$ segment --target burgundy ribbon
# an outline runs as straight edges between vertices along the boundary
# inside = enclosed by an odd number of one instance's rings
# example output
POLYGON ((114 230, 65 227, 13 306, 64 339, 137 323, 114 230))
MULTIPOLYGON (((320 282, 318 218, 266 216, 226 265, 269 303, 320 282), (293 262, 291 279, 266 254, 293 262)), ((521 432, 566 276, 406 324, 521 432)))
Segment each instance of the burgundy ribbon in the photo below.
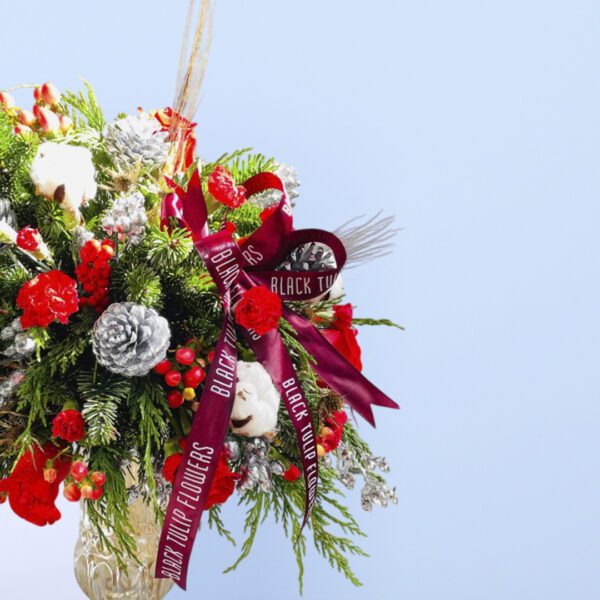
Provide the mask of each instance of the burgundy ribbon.
MULTIPOLYGON (((265 189, 276 189, 282 192, 282 198, 276 210, 240 247, 226 230, 210 235, 208 230, 207 211, 197 170, 193 175, 186 191, 170 182, 175 192, 164 197, 161 220, 167 227, 171 218, 190 229, 196 247, 217 286, 224 308, 224 321, 213 359, 174 485, 161 537, 155 576, 159 578, 170 578, 185 590, 191 551, 228 428, 236 389, 237 334, 232 312, 233 306, 245 291, 256 285, 265 285, 279 294, 283 301, 306 300, 320 296, 329 290, 345 264, 346 253, 342 243, 331 233, 317 229, 293 230, 292 214, 281 180, 272 173, 261 173, 244 182, 248 197, 265 189), (292 249, 309 242, 320 242, 332 249, 337 267, 319 272, 297 272, 276 270, 292 249)), ((278 330, 274 330, 262 336, 251 330, 242 330, 244 339, 268 372, 284 401, 297 435, 305 482, 306 498, 303 526, 307 523, 315 500, 318 477, 318 460, 314 428, 309 408, 292 362, 278 330)), ((283 316, 296 331, 298 340, 315 359, 314 369, 322 379, 368 422, 375 425, 371 405, 399 408, 395 403, 371 383, 344 358, 334 348, 308 320, 284 306, 283 316)))

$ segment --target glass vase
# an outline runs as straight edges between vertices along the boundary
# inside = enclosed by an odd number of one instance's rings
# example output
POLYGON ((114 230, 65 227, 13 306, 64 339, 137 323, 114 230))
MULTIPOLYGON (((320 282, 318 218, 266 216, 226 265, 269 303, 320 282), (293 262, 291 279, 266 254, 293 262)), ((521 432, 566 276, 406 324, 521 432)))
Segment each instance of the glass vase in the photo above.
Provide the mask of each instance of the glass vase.
MULTIPOLYGON (((74 563, 76 579, 81 589, 90 600, 162 600, 172 588, 173 582, 169 579, 154 579, 157 552, 160 536, 160 528, 156 521, 154 509, 140 496, 130 504, 129 514, 133 535, 137 544, 137 557, 139 562, 125 558, 126 568, 120 567, 114 555, 108 548, 102 548, 100 537, 87 513, 86 502, 82 502, 79 537, 75 548, 74 563)), ((110 531, 104 532, 111 541, 114 539, 110 531)))

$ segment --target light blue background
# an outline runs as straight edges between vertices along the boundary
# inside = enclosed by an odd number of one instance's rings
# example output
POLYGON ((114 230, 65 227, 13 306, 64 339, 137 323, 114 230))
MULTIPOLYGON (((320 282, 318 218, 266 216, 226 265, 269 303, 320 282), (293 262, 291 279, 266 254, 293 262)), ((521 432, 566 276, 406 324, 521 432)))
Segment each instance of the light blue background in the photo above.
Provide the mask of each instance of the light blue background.
MULTIPOLYGON (((296 166, 304 182, 296 216, 299 224, 333 228, 352 216, 382 209, 397 214, 402 231, 395 255, 346 276, 348 291, 361 316, 390 317, 406 325, 406 334, 385 330, 361 331, 367 374, 403 404, 400 413, 378 411, 378 431, 362 428, 376 451, 389 456, 400 495, 400 507, 360 515, 371 559, 353 562, 366 586, 356 591, 311 553, 307 566, 305 597, 310 600, 387 600, 590 599, 600 597, 599 374, 599 139, 600 91, 598 77, 600 6, 595 1, 307 1, 301 2, 221 0, 217 6, 212 54, 198 118, 201 153, 208 158, 247 144, 296 166)), ((53 79, 60 87, 76 87, 78 74, 93 81, 108 115, 171 102, 185 1, 91 2, 29 0, 2 10, 2 85, 53 79)), ((81 598, 72 578, 71 556, 76 530, 76 508, 66 507, 63 521, 42 531, 12 517, 6 505, 0 509, 2 597, 12 600, 81 598)), ((213 535, 200 535, 196 548, 188 598, 295 599, 295 567, 286 540, 270 524, 263 529, 252 557, 233 575, 220 575, 236 553, 213 535)), ((225 510, 239 534, 233 503, 225 510)), ((350 504, 360 511, 356 492, 350 504)))

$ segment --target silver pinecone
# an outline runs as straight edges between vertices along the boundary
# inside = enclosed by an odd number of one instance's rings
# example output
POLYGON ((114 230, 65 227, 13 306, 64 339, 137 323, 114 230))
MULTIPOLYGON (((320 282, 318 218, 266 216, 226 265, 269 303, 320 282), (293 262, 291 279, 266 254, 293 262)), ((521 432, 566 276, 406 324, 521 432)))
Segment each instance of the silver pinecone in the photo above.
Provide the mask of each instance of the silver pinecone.
POLYGON ((112 372, 130 377, 146 375, 159 362, 165 358, 170 341, 170 330, 167 320, 159 315, 155 310, 130 302, 112 303, 95 323, 93 333, 93 350, 100 364, 112 372))
POLYGON ((121 195, 116 198, 112 206, 105 215, 102 221, 102 226, 109 236, 117 234, 120 241, 128 241, 133 245, 138 245, 142 240, 144 235, 147 219, 144 196, 139 192, 135 192, 130 194, 121 195))
POLYGON ((316 242, 312 242, 298 247, 291 252, 283 263, 279 266, 279 270, 298 271, 322 271, 336 268, 336 261, 332 251, 329 247, 324 244, 316 242))
MULTIPOLYGON (((294 167, 284 164, 278 164, 274 174, 280 178, 283 184, 287 197, 293 207, 295 204, 295 200, 300 194, 295 190, 300 184, 297 172, 294 167)), ((281 191, 270 189, 251 196, 248 201, 254 205, 265 208, 281 202, 281 191)))
POLYGON ((3 221, 13 228, 17 228, 17 221, 16 216, 12 208, 10 200, 6 198, 0 198, 0 221, 3 221))
POLYGON ((140 113, 116 120, 106 125, 103 132, 105 145, 117 164, 125 168, 130 168, 140 163, 145 167, 151 168, 162 165, 166 160, 169 148, 169 144, 166 140, 168 133, 160 131, 160 125, 149 113, 140 113))

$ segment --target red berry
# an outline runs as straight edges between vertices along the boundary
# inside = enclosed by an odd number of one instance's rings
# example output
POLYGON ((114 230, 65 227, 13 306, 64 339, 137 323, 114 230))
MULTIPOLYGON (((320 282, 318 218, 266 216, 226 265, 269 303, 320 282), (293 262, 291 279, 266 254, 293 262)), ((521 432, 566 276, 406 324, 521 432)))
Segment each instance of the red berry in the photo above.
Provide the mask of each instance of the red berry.
POLYGON ((88 474, 88 468, 86 464, 81 461, 77 461, 72 464, 71 469, 71 474, 76 481, 81 482, 88 474))
POLYGON ((294 482, 301 477, 301 472, 298 467, 294 465, 290 465, 290 466, 283 474, 284 479, 289 482, 294 482))
POLYGON ((106 476, 103 472, 97 471, 96 471, 91 474, 91 478, 93 482, 96 486, 101 487, 105 484, 106 480, 106 476))
POLYGON ((103 488, 101 487, 97 487, 97 488, 93 490, 90 496, 90 500, 96 501, 100 499, 103 495, 103 488))
POLYGON ((207 357, 208 362, 212 362, 214 360, 215 352, 216 351, 212 350, 208 352, 207 357))
POLYGON ((171 387, 176 387, 181 381, 181 373, 174 370, 170 370, 165 374, 164 379, 167 385, 171 387))
POLYGON ((109 245, 104 243, 102 243, 101 249, 99 253, 99 257, 100 259, 109 260, 113 257, 114 253, 114 249, 109 245))
POLYGON ((184 402, 184 398, 182 393, 176 390, 172 390, 167 396, 167 401, 170 408, 175 409, 181 406, 184 402))
POLYGON ((172 362, 168 359, 164 359, 155 366, 154 369, 155 373, 159 374, 160 375, 164 375, 171 370, 172 366, 172 362))
POLYGON ((184 347, 177 350, 175 356, 177 362, 182 365, 190 365, 194 362, 195 358, 195 354, 193 350, 189 348, 184 347))
POLYGON ((233 234, 237 231, 237 227, 234 222, 227 221, 225 224, 225 229, 228 233, 233 234))
POLYGON ((86 484, 81 485, 80 490, 82 499, 92 499, 92 497, 94 493, 94 489, 91 485, 86 483, 86 484))
POLYGON ((73 482, 65 485, 63 492, 64 497, 69 501, 76 502, 80 500, 81 496, 81 492, 78 485, 73 482))
POLYGON ((206 373, 202 368, 197 366, 192 367, 184 374, 183 379, 185 386, 194 388, 204 381, 206 377, 206 373))

